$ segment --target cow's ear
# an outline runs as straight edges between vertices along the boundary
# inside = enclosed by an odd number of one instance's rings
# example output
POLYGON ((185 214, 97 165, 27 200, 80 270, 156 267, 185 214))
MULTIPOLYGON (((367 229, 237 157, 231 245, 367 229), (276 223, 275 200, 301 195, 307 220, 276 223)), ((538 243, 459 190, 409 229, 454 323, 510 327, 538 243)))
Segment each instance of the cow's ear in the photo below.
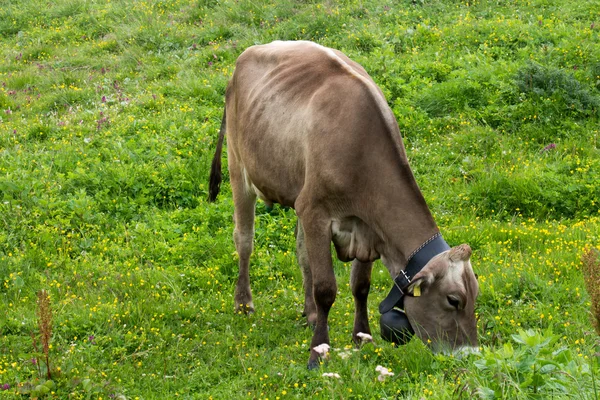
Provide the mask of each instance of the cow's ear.
POLYGON ((415 297, 419 297, 429 286, 433 282, 434 278, 432 274, 422 271, 415 276, 410 284, 407 289, 407 293, 415 297))
POLYGON ((468 261, 469 260, 472 253, 472 251, 469 245, 465 244, 460 245, 453 248, 449 251, 449 259, 454 262, 464 261, 468 261))

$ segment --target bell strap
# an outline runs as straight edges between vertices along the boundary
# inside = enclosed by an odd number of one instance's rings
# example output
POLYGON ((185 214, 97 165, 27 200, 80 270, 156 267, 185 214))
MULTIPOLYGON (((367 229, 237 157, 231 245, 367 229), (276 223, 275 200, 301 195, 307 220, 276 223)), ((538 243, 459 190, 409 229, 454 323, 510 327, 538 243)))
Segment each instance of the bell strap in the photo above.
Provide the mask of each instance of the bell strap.
POLYGON ((441 253, 450 249, 450 246, 446 243, 441 234, 439 232, 424 243, 416 250, 411 255, 404 270, 402 270, 394 280, 394 284, 388 296, 380 303, 379 308, 380 313, 383 314, 395 307, 404 309, 404 298, 407 294, 407 289, 413 279, 425 266, 432 258, 441 253))

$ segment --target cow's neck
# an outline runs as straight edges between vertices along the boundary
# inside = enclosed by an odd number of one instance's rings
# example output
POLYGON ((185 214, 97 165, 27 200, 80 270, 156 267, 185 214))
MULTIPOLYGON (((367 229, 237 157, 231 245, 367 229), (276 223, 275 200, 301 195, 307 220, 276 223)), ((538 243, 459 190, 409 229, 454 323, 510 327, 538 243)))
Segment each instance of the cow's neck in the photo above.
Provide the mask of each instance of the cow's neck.
POLYGON ((397 276, 406 266, 411 256, 422 246, 440 232, 406 162, 396 177, 378 185, 383 192, 374 203, 372 208, 376 231, 383 241, 380 253, 392 277, 397 276))
POLYGON ((399 209, 394 212, 388 214, 388 219, 382 220, 377 223, 381 228, 384 245, 382 249, 382 255, 392 277, 397 276, 406 266, 410 258, 426 243, 439 233, 439 230, 427 208, 426 214, 421 210, 405 212, 407 210, 399 209))

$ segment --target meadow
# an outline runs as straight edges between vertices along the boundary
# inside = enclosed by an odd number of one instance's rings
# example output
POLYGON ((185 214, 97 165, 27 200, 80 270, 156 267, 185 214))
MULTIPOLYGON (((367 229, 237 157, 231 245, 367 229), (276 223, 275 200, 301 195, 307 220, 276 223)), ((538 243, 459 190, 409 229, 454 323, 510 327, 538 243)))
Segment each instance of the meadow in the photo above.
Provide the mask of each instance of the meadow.
POLYGON ((380 0, 305 1, 223 0, 59 0, 52 2, 0 0, 0 399, 307 399, 600 399, 600 340, 593 324, 592 306, 600 307, 600 283, 586 291, 582 258, 588 250, 600 247, 600 10, 596 0, 380 0), (330 315, 331 356, 317 371, 306 370, 311 332, 301 315, 303 304, 302 276, 295 260, 294 210, 257 204, 256 238, 251 273, 256 314, 235 316, 232 300, 238 264, 233 243, 232 201, 227 176, 217 203, 207 204, 208 175, 223 109, 224 91, 237 57, 246 47, 275 40, 310 40, 339 49, 364 66, 384 92, 400 126, 412 169, 445 239, 452 245, 468 242, 473 249, 472 263, 480 283, 477 311, 481 353, 462 358, 431 353, 416 339, 399 348, 378 338, 378 305, 393 283, 383 264, 375 264, 369 306, 374 342, 355 348, 351 342, 353 302, 349 287, 349 264, 335 262, 339 293, 330 315), (391 369, 394 375, 380 381, 378 365, 391 369))

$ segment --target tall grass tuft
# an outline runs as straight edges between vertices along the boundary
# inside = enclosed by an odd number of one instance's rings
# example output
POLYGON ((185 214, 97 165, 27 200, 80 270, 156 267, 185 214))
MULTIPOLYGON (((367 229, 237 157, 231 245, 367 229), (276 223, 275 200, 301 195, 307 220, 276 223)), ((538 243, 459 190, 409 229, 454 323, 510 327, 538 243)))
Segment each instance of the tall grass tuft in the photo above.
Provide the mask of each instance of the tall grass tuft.
POLYGON ((51 378, 51 371, 49 358, 50 340, 52 332, 52 313, 49 294, 46 290, 42 289, 37 293, 38 315, 39 318, 38 323, 43 354, 46 362, 47 378, 49 381, 51 378))
POLYGON ((600 335, 600 250, 592 248, 583 255, 582 259, 584 268, 583 269, 584 277, 587 290, 591 298, 591 305, 592 319, 597 333, 600 335))
POLYGON ((538 96, 542 98, 555 98, 555 100, 561 99, 565 106, 569 109, 573 109, 586 115, 591 114, 596 115, 600 106, 600 99, 585 86, 578 81, 572 74, 561 69, 543 66, 533 62, 530 62, 518 70, 515 78, 515 82, 520 91, 527 94, 538 96))

